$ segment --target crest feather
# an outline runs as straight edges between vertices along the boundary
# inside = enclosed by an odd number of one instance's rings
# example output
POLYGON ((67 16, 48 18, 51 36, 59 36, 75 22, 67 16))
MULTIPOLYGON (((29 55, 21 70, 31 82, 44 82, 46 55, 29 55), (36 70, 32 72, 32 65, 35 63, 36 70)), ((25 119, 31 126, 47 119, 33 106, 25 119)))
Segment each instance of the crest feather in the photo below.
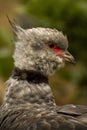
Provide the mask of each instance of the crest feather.
POLYGON ((25 29, 21 28, 21 26, 20 26, 13 21, 12 22, 8 16, 7 17, 7 18, 11 26, 14 33, 19 37, 20 34, 24 32, 24 30, 25 29))

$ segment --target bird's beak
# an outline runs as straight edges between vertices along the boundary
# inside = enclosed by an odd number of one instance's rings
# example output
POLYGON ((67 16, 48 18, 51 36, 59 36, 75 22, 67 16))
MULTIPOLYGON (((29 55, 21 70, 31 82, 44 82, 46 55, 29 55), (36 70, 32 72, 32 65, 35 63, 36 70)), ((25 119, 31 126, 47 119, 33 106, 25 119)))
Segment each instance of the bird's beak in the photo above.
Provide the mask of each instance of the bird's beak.
POLYGON ((63 56, 64 60, 69 62, 73 64, 76 64, 75 58, 67 51, 66 50, 63 54, 63 56))

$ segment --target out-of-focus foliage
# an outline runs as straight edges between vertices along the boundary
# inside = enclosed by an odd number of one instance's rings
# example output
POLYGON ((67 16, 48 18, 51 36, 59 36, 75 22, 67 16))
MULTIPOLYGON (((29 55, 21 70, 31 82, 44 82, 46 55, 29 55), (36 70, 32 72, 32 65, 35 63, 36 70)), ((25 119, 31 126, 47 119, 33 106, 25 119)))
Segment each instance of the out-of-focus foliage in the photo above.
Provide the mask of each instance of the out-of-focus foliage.
POLYGON ((6 32, 3 27, 3 29, 0 28, 0 75, 4 77, 4 78, 9 76, 9 74, 12 68, 12 61, 11 52, 12 48, 10 44, 9 45, 10 41, 10 36, 12 35, 8 33, 10 32, 6 32))
MULTIPOLYGON (((7 1, 11 1, 8 3, 10 6, 15 5, 14 8, 16 14, 19 22, 22 25, 26 28, 35 26, 33 27, 39 26, 55 28, 62 31, 68 36, 69 42, 69 49, 71 53, 75 56, 77 61, 77 65, 75 66, 74 66, 67 64, 65 68, 58 71, 55 76, 51 77, 50 79, 50 83, 52 84, 54 92, 55 92, 56 100, 58 104, 72 103, 87 104, 87 53, 87 4, 87 0, 76 0, 78 1, 70 0, 46 0, 48 1, 42 0, 23 0, 15 1, 16 4, 10 0, 7 1)), ((2 76, 8 79, 8 75, 10 75, 12 68, 12 63, 11 52, 12 48, 11 41, 12 33, 10 32, 7 33, 4 26, 2 27, 4 28, 0 28, 0 76, 2 76)), ((6 1, 2 1, 5 2, 6 5, 6 1)))

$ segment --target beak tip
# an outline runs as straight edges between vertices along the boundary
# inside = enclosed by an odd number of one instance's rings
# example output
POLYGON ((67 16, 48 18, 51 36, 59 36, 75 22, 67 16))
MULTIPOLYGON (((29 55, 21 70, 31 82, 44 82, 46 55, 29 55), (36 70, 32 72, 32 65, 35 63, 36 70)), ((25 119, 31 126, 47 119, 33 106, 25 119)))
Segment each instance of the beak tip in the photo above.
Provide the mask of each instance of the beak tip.
POLYGON ((65 57, 65 61, 67 61, 73 64, 74 66, 76 63, 76 61, 74 57, 67 51, 66 50, 64 57, 65 57))
POLYGON ((75 59, 71 62, 74 66, 76 63, 77 63, 75 59))

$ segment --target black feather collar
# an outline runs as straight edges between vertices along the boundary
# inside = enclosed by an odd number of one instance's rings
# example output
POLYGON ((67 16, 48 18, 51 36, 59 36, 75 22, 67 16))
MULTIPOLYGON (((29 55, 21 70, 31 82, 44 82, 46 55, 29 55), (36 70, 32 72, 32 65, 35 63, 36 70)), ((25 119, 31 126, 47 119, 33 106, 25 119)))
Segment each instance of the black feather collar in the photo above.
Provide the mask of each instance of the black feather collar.
POLYGON ((39 83, 48 83, 48 78, 39 72, 38 72, 31 70, 21 70, 18 68, 14 68, 12 78, 14 78, 20 80, 27 80, 28 82, 39 83))

